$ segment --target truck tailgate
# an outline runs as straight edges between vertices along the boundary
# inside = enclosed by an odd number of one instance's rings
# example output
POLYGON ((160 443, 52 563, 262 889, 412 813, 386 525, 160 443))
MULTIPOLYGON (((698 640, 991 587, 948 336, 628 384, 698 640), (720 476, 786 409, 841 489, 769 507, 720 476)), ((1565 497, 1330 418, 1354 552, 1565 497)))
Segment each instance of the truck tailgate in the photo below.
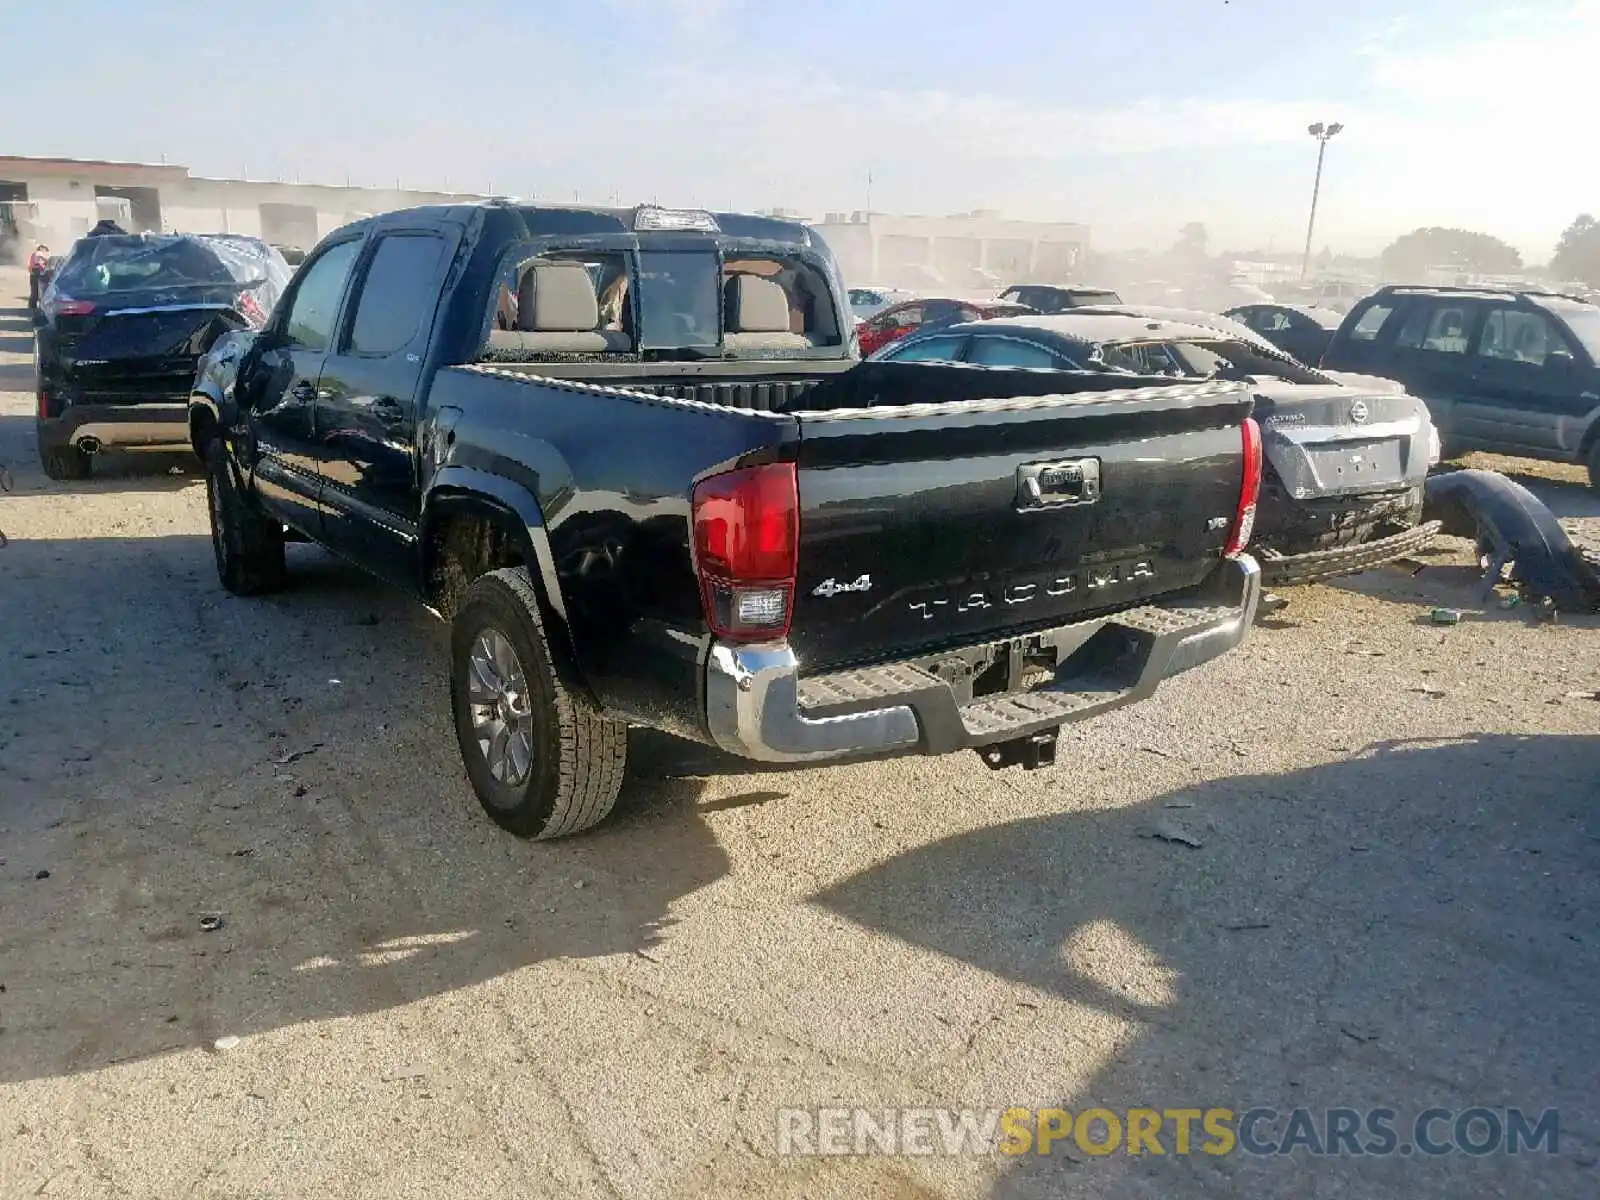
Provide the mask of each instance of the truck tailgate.
POLYGON ((799 413, 798 481, 801 510, 799 560, 791 643, 808 673, 1046 627, 1198 585, 1214 571, 1237 506, 1244 464, 1240 426, 1251 410, 1251 393, 1241 384, 1207 383, 1001 400, 799 413))

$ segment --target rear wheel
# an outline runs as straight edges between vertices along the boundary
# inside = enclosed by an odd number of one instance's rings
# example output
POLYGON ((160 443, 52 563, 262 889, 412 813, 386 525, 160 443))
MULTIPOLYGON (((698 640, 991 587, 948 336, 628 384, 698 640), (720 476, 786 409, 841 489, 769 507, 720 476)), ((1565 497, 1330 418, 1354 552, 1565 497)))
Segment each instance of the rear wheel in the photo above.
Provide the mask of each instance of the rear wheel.
POLYGON ((1590 489, 1600 493, 1600 436, 1595 441, 1590 448, 1587 463, 1587 467, 1590 489))
POLYGON ((88 479, 91 473, 91 456, 73 445, 55 446, 46 445, 41 438, 39 446, 40 461, 47 477, 56 481, 74 481, 88 479))
POLYGON ((608 816, 620 792, 626 761, 626 725, 604 718, 564 686, 553 668, 536 591, 525 568, 502 568, 477 578, 466 591, 452 626, 451 701, 460 751, 473 789, 490 818, 517 836, 548 839, 584 830, 608 816))
POLYGON ((219 579, 226 590, 236 595, 249 596, 270 592, 282 586, 286 577, 285 539, 282 527, 252 506, 241 492, 221 439, 214 439, 207 448, 207 496, 213 548, 219 579))

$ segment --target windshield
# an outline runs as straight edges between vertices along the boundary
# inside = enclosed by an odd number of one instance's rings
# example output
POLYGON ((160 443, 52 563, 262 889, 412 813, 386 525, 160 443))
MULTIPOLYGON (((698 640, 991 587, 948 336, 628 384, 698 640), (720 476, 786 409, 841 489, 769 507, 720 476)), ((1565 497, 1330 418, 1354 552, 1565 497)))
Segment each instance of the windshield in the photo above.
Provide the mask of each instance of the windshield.
POLYGON ((678 349, 715 348, 719 342, 721 324, 720 266, 716 256, 703 252, 674 252, 644 251, 638 254, 640 349, 678 349))
POLYGON ((1195 339, 1179 341, 1140 341, 1101 346, 1101 357, 1108 366, 1145 373, 1198 378, 1235 378, 1247 376, 1266 376, 1302 384, 1324 384, 1330 382, 1326 377, 1285 357, 1280 357, 1236 339, 1195 339))
POLYGON ((80 298, 131 290, 155 290, 199 286, 230 286, 251 287, 271 281, 279 292, 287 281, 287 271, 274 256, 243 238, 208 238, 181 236, 98 237, 81 241, 55 281, 59 291, 80 298))
POLYGON ((1600 306, 1585 303, 1552 301, 1547 304, 1549 311, 1565 323, 1572 334, 1582 345, 1593 360, 1600 363, 1600 306))

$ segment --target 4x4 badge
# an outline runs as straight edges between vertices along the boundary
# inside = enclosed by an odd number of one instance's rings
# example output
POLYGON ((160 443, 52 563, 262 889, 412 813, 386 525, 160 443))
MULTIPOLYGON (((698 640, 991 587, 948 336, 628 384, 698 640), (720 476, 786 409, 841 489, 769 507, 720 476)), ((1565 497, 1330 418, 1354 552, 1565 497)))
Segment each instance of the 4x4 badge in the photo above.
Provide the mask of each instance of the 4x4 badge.
POLYGON ((831 577, 824 581, 812 590, 812 595, 825 598, 829 598, 839 594, 853 592, 867 592, 872 586, 870 574, 861 574, 853 582, 843 583, 838 583, 831 577))

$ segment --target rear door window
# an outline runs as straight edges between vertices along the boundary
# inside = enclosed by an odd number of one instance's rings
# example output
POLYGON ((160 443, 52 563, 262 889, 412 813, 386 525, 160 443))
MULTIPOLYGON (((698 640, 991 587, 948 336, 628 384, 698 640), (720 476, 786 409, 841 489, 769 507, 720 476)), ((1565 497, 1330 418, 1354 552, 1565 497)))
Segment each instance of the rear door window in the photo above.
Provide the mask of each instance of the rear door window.
POLYGON ((349 339, 350 353, 366 356, 387 356, 412 344, 437 299, 436 275, 444 252, 444 241, 436 235, 397 234, 382 238, 371 261, 358 299, 349 339))

